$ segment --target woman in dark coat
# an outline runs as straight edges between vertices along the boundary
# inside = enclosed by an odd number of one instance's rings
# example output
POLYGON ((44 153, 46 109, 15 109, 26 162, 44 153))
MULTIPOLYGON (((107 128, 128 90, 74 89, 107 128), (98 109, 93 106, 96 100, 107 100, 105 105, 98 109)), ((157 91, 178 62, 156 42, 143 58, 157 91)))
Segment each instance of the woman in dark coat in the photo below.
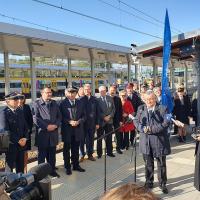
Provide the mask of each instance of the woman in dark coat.
MULTIPOLYGON (((173 114, 177 117, 175 118, 185 124, 188 124, 189 126, 189 117, 191 113, 191 105, 189 97, 185 94, 184 89, 183 87, 179 87, 177 93, 177 98, 175 98, 174 103, 174 109, 173 114)), ((185 142, 186 138, 186 131, 185 127, 178 127, 179 141, 180 142, 185 142)))
POLYGON ((28 130, 28 137, 29 137, 27 141, 26 147, 26 151, 27 150, 25 153, 24 163, 25 169, 24 167, 24 172, 27 172, 28 157, 28 153, 27 151, 30 150, 31 150, 31 138, 33 123, 32 113, 29 105, 25 104, 26 101, 25 96, 22 96, 19 101, 19 105, 20 109, 24 110, 23 111, 25 120, 27 124, 28 130))

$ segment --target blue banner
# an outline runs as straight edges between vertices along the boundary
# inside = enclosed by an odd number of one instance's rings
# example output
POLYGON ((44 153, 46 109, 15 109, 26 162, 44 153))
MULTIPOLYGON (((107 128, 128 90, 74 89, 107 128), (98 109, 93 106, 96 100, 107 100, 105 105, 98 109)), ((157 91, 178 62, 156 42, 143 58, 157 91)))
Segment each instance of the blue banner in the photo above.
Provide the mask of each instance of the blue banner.
POLYGON ((165 24, 164 30, 163 53, 163 60, 162 77, 162 96, 161 100, 162 104, 163 105, 167 106, 169 112, 171 113, 173 109, 173 101, 171 96, 171 92, 170 92, 168 76, 167 76, 169 65, 170 60, 171 46, 171 33, 169 19, 168 15, 168 11, 166 9, 165 24))

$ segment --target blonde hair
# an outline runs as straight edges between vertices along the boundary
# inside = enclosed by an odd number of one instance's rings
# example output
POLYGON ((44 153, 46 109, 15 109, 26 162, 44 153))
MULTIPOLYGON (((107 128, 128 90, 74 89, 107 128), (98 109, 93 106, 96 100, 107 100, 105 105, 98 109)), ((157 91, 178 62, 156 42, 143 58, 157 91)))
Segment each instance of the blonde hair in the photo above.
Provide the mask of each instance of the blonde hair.
POLYGON ((125 90, 123 90, 119 92, 119 96, 124 95, 126 95, 127 94, 125 90))
POLYGON ((159 198, 154 195, 154 193, 148 190, 143 187, 132 183, 127 183, 129 184, 126 184, 116 188, 114 188, 108 191, 100 200, 159 200, 159 198))

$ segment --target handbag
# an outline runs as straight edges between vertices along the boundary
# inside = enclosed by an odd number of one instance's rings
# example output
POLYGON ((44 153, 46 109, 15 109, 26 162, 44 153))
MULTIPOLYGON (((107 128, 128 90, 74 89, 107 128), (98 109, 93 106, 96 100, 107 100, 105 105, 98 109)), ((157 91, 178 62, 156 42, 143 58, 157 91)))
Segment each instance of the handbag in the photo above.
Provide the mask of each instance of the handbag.
POLYGON ((0 152, 3 153, 7 152, 9 147, 10 140, 9 133, 8 131, 0 131, 0 152))

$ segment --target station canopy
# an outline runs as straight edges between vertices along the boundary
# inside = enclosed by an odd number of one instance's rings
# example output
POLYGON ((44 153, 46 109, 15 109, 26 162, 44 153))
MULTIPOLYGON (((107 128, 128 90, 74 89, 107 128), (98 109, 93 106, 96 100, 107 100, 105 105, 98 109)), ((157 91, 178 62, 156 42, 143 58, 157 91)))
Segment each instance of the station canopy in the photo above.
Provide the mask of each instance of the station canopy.
MULTIPOLYGON (((180 67, 181 67, 183 62, 187 64, 188 65, 193 65, 196 60, 196 46, 200 41, 200 29, 195 31, 180 34, 173 37, 172 36, 171 53, 171 61, 174 62, 175 66, 180 67)), ((152 62, 158 66, 162 66, 163 46, 163 41, 159 41, 151 43, 137 47, 136 48, 136 49, 138 53, 142 58, 142 63, 148 65, 148 64, 152 64, 152 62)))
POLYGON ((0 22, 0 52, 8 52, 14 54, 28 55, 32 51, 34 56, 42 56, 64 58, 68 58, 78 60, 90 60, 91 56, 95 61, 106 61, 114 63, 127 64, 127 62, 131 62, 130 49, 131 48, 118 45, 111 44, 83 38, 72 36, 62 34, 48 31, 42 30, 16 25, 5 23, 0 22))

